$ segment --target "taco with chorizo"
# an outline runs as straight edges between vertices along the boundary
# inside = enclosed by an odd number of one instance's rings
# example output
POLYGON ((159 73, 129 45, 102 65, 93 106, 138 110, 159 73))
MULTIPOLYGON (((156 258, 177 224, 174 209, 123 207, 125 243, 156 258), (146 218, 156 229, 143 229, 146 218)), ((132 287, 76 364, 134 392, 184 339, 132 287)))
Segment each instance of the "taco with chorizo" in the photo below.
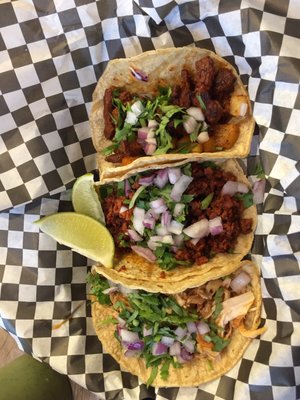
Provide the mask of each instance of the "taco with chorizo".
POLYGON ((97 271, 112 280, 130 287, 143 287, 146 291, 167 293, 181 290, 206 281, 212 272, 217 277, 230 273, 249 251, 252 244, 257 217, 256 207, 253 203, 251 186, 237 161, 231 159, 185 163, 181 162, 133 175, 126 179, 100 186, 100 197, 106 221, 106 226, 114 240, 116 251, 113 267, 102 265, 96 267, 97 271))
POLYGON ((182 47, 156 50, 143 53, 135 57, 111 60, 108 64, 94 91, 90 120, 94 145, 98 154, 98 162, 101 173, 101 181, 105 182, 129 174, 132 170, 141 171, 152 165, 189 159, 216 157, 225 158, 248 156, 254 127, 254 121, 248 94, 237 72, 227 61, 208 50, 191 47, 182 47))
POLYGON ((261 291, 258 271, 255 265, 249 261, 245 261, 238 265, 238 270, 214 280, 210 279, 202 285, 174 294, 149 293, 139 289, 133 290, 109 281, 95 272, 88 277, 91 284, 92 315, 94 328, 106 352, 113 356, 122 368, 139 377, 143 382, 156 387, 195 386, 217 378, 231 369, 242 356, 252 339, 261 334, 266 328, 259 328, 261 307, 261 291))

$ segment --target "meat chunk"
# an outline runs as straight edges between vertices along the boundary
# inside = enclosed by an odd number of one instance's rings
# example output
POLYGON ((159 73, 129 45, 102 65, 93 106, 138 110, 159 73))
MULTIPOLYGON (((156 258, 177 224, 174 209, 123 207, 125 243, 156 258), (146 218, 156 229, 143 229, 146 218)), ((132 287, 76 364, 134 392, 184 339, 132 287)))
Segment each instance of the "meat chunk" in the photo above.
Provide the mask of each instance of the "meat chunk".
POLYGON ((110 89, 106 89, 103 100, 104 104, 103 112, 104 124, 104 134, 106 138, 110 140, 114 137, 115 131, 115 127, 111 117, 111 114, 113 110, 113 106, 112 102, 113 98, 113 88, 108 88, 110 89))
POLYGON ((215 98, 222 101, 225 97, 226 97, 233 91, 236 78, 230 69, 226 68, 220 68, 217 73, 215 78, 213 87, 213 91, 215 98))
POLYGON ((207 56, 197 61, 195 65, 196 69, 196 83, 195 92, 200 94, 205 92, 209 92, 213 84, 215 72, 214 69, 214 63, 211 57, 207 56))
POLYGON ((245 219, 241 219, 240 224, 241 230, 243 234, 247 234, 251 232, 252 228, 252 222, 253 224, 252 218, 243 218, 245 219))
POLYGON ((214 125, 218 123, 222 117, 224 112, 224 111, 219 101, 209 99, 206 103, 206 110, 204 110, 204 113, 207 121, 210 125, 214 125))
POLYGON ((189 108, 191 105, 191 79, 188 71, 184 69, 183 69, 181 73, 181 87, 179 101, 179 106, 182 107, 189 108))

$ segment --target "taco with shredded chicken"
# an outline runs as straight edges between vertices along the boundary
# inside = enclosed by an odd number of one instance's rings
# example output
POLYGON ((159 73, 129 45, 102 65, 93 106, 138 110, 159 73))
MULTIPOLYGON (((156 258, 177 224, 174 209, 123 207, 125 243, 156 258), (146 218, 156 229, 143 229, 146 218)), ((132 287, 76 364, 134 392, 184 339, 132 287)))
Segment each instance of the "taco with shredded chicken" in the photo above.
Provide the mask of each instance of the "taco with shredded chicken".
POLYGON ((205 282, 212 273, 217 277, 230 273, 250 250, 256 225, 257 213, 250 184, 236 160, 213 160, 187 163, 181 162, 131 175, 126 179, 100 186, 100 197, 107 227, 114 239, 116 251, 113 267, 102 265, 96 267, 98 272, 112 280, 130 287, 142 287, 147 291, 168 293, 182 290, 205 282))
POLYGON ((159 165, 163 163, 203 157, 221 158, 244 157, 248 155, 254 127, 254 123, 248 94, 237 72, 227 61, 208 50, 191 47, 183 47, 150 51, 131 58, 113 60, 109 62, 105 71, 99 81, 93 95, 93 101, 90 119, 94 146, 97 150, 102 182, 109 181, 120 176, 126 177, 132 170, 139 172, 151 165, 159 165))
POLYGON ((92 314, 94 328, 106 352, 110 353, 124 369, 139 377, 143 382, 156 387, 195 386, 214 379, 226 373, 238 362, 252 339, 264 332, 265 328, 259 328, 261 307, 261 291, 258 271, 255 265, 249 261, 244 261, 239 265, 237 270, 232 273, 213 280, 209 279, 205 284, 174 294, 161 294, 129 289, 106 279, 94 271, 87 280, 91 283, 92 314))

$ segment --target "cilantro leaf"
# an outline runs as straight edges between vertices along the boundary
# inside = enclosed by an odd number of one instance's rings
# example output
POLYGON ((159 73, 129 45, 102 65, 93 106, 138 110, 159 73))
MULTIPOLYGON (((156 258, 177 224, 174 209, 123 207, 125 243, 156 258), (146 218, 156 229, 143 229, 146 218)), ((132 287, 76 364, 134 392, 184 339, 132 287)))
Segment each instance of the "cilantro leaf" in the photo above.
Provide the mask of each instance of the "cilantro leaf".
POLYGON ((245 209, 253 205, 254 204, 253 199, 253 193, 249 191, 248 193, 238 193, 234 195, 235 198, 242 201, 245 209))
POLYGON ((101 279, 100 275, 99 274, 95 274, 89 273, 87 276, 87 283, 91 285, 90 293, 95 296, 97 297, 97 301, 101 304, 111 305, 111 301, 109 295, 107 294, 102 293, 103 291, 104 290, 109 288, 109 284, 107 280, 101 279))
POLYGON ((265 179, 265 173, 263 167, 261 163, 259 163, 255 165, 254 174, 255 176, 256 174, 257 178, 261 179, 265 179))
POLYGON ((201 202, 201 208, 202 210, 206 210, 209 206, 213 198, 214 194, 213 192, 211 193, 204 198, 201 202))

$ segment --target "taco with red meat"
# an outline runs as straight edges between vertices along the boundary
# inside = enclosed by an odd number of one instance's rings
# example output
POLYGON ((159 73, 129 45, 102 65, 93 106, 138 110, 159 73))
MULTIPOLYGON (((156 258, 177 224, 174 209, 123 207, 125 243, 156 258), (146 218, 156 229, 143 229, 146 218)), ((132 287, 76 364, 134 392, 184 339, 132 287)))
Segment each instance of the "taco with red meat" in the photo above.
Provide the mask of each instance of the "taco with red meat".
POLYGON ((92 108, 90 119, 94 146, 97 150, 102 182, 109 181, 121 176, 125 177, 133 171, 139 172, 152 165, 159 165, 186 159, 211 158, 227 158, 244 157, 248 155, 254 127, 254 121, 248 94, 237 72, 227 61, 208 50, 191 47, 182 47, 156 50, 143 53, 132 58, 118 59, 109 62, 94 91, 92 108))
POLYGON ((255 265, 249 261, 245 261, 238 265, 238 269, 217 279, 210 279, 205 283, 178 293, 168 295, 156 293, 149 293, 139 289, 132 290, 108 280, 95 272, 88 277, 91 284, 93 325, 105 351, 112 355, 125 370, 137 376, 144 382, 155 387, 196 386, 219 377, 229 371, 240 359, 253 338, 264 332, 265 328, 259 328, 262 297, 258 271, 255 265))
POLYGON ((100 196, 107 227, 114 240, 116 251, 113 266, 97 265, 96 270, 109 279, 133 288, 138 287, 151 292, 173 293, 206 282, 211 273, 216 278, 232 271, 250 250, 252 244, 257 218, 256 207, 253 203, 251 186, 237 161, 231 159, 226 161, 214 160, 187 163, 181 162, 139 173, 135 173, 128 178, 100 186, 100 196))

